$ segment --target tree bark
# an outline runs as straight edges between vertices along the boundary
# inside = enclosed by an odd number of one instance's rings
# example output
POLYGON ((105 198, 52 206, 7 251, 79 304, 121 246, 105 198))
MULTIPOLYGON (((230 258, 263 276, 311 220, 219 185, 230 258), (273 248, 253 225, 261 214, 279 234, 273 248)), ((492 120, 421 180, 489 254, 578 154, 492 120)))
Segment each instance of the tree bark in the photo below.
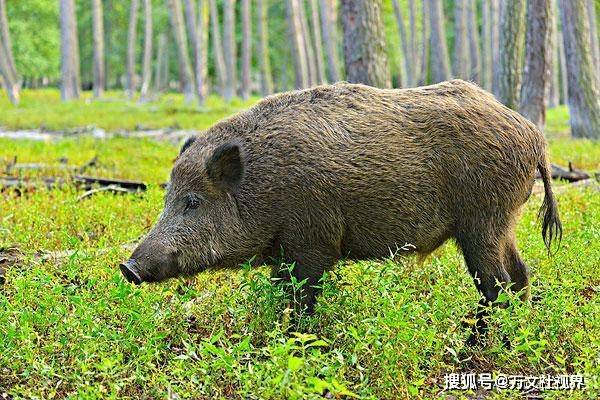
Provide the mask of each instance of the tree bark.
MULTIPOLYGON (((192 47, 193 61, 193 72, 195 76, 195 92, 199 105, 202 106, 204 102, 203 79, 203 68, 202 45, 202 36, 201 29, 202 15, 197 16, 195 6, 195 2, 192 0, 185 0, 184 3, 186 24, 189 41, 192 47)), ((202 0, 199 0, 198 12, 201 13, 202 0)))
POLYGON ((241 3, 242 37, 242 71, 241 94, 242 98, 245 100, 249 99, 251 88, 251 79, 250 75, 251 63, 251 30, 250 7, 250 0, 242 0, 241 3))
POLYGON ((428 70, 429 66, 429 38, 430 34, 429 23, 429 13, 428 0, 422 0, 422 7, 421 22, 422 24, 420 48, 421 53, 420 60, 420 74, 418 84, 420 86, 425 85, 427 81, 428 70))
POLYGON ((139 0, 131 0, 130 8, 127 43, 127 93, 129 98, 132 98, 136 90, 137 83, 136 82, 136 56, 137 16, 139 5, 139 0))
POLYGON ((405 77, 406 75, 405 84, 406 87, 410 87, 414 86, 414 59, 412 58, 410 45, 404 23, 404 18, 401 9, 399 5, 398 0, 393 0, 393 6, 399 33, 403 56, 404 63, 405 77))
POLYGON ((521 82, 523 44, 524 42, 524 28, 525 4, 524 0, 505 0, 502 5, 501 18, 500 23, 501 27, 500 42, 500 62, 498 74, 499 90, 498 98, 503 104, 512 109, 518 109, 519 105, 519 97, 521 82))
POLYGON ((436 83, 447 80, 450 76, 450 72, 447 46, 445 37, 444 18, 441 0, 429 0, 428 6, 430 19, 430 72, 432 83, 436 83))
POLYGON ((226 89, 225 89, 227 77, 225 65, 222 40, 221 40, 219 16, 216 4, 216 0, 209 0, 210 13, 213 49, 215 66, 215 69, 219 87, 219 93, 224 96, 226 89))
POLYGON ((323 41, 325 45, 327 57, 327 62, 328 66, 327 71, 327 77, 330 82, 335 82, 339 81, 339 69, 337 57, 337 54, 333 30, 334 24, 330 23, 332 19, 328 0, 319 0, 321 15, 321 26, 323 34, 323 41))
POLYGON ((79 78, 79 66, 78 45, 76 35, 75 6, 74 0, 60 0, 60 7, 61 33, 61 99, 65 101, 79 98, 80 93, 79 78))
POLYGON ((411 83, 412 86, 415 86, 417 82, 417 72, 419 69, 419 58, 417 52, 417 43, 416 20, 416 11, 415 0, 409 0, 409 17, 410 41, 409 39, 410 47, 410 57, 413 61, 413 79, 411 83))
POLYGON ((545 125, 545 97, 546 89, 550 82, 551 56, 551 30, 550 26, 551 20, 551 0, 527 0, 527 27, 525 47, 525 63, 523 71, 523 80, 521 88, 519 112, 542 130, 545 125))
POLYGON ((561 104, 568 105, 568 89, 567 66, 562 29, 557 31, 557 40, 558 46, 557 50, 559 62, 560 78, 560 94, 561 104))
POLYGON ((482 0, 482 48, 481 79, 482 87, 487 90, 491 91, 492 61, 491 32, 492 27, 491 24, 491 3, 486 0, 482 0))
POLYGON ((545 103, 547 108, 552 108, 559 105, 559 69, 558 64, 557 41, 557 22, 555 4, 555 0, 550 0, 550 47, 549 51, 550 73, 550 80, 547 86, 545 103))
POLYGON ((168 70, 167 47, 167 39, 165 34, 161 33, 158 38, 158 49, 156 66, 155 81, 155 89, 158 93, 163 90, 167 87, 168 83, 168 70))
POLYGON ((287 0, 286 15, 287 15, 290 39, 292 46, 292 54, 294 63, 295 75, 295 87, 299 89, 307 87, 309 84, 308 68, 307 64, 306 49, 304 42, 304 37, 302 34, 302 30, 300 18, 300 4, 298 0, 287 0))
POLYGON ((500 71, 500 16, 501 10, 498 0, 491 0, 491 14, 490 18, 491 24, 491 38, 492 60, 492 75, 491 79, 492 83, 492 92, 498 99, 500 91, 500 85, 499 81, 500 71))
POLYGON ((344 51, 347 81, 354 83, 359 83, 382 88, 387 88, 391 86, 386 48, 384 27, 381 12, 382 8, 381 0, 342 0, 342 21, 344 36, 344 51))
POLYGON ((198 0, 198 20, 199 34, 201 46, 201 52, 202 68, 201 72, 202 86, 202 99, 204 99, 208 96, 210 88, 208 74, 208 66, 209 24, 210 24, 208 4, 207 0, 198 0))
POLYGON ((470 63, 470 79, 476 83, 481 84, 480 74, 481 70, 481 55, 479 49, 479 33, 477 21, 477 9, 476 0, 467 0, 467 8, 466 12, 467 22, 467 34, 469 43, 470 63))
POLYGON ((587 8, 584 0, 559 0, 563 32, 565 55, 569 61, 567 65, 568 85, 568 100, 570 117, 571 135, 577 138, 583 138, 600 139, 600 92, 598 79, 595 73, 592 58, 589 21, 586 17, 587 8))
POLYGON ((235 95, 237 83, 236 64, 236 53, 235 30, 235 0, 224 0, 223 4, 224 22, 224 27, 223 44, 226 76, 224 97, 227 102, 231 101, 235 95))
POLYGON ((323 59, 322 38, 321 33, 321 29, 319 21, 319 11, 318 7, 317 0, 310 0, 311 20, 311 26, 313 34, 312 36, 313 40, 313 46, 315 54, 316 68, 317 84, 324 84, 326 81, 324 64, 323 59))
POLYGON ((258 21, 257 25, 258 47, 258 58, 261 81, 261 93, 263 97, 272 94, 273 90, 273 85, 271 71, 271 67, 268 52, 268 37, 267 14, 267 4, 268 0, 257 0, 257 11, 258 21))
POLYGON ((469 79, 470 75, 470 60, 469 47, 467 32, 467 13, 466 9, 468 0, 455 0, 454 49, 453 72, 453 76, 463 79, 469 79))
POLYGON ((106 83, 105 80, 105 70, 104 47, 104 35, 103 12, 102 4, 101 0, 92 0, 92 20, 93 42, 93 89, 94 97, 98 98, 103 95, 106 83))
POLYGON ((147 101, 150 89, 151 79, 151 66, 153 49, 152 48, 153 32, 152 9, 151 0, 144 0, 144 16, 145 22, 144 29, 145 27, 144 38, 144 49, 142 67, 142 81, 140 99, 142 101, 147 101))
POLYGON ((169 11, 169 18, 177 49, 180 69, 180 77, 185 99, 187 103, 192 103, 195 97, 194 82, 194 77, 188 51, 187 41, 182 12, 181 4, 179 0, 167 0, 167 3, 169 11))
POLYGON ((598 34, 596 13, 595 0, 586 0, 587 9, 587 13, 589 21, 592 55, 593 64, 595 67, 595 72, 597 79, 600 79, 600 50, 598 38, 598 34))
POLYGON ((6 8, 5 0, 0 0, 0 42, 2 49, 0 49, 0 55, 3 55, 5 58, 5 62, 8 68, 8 72, 11 77, 13 82, 18 83, 18 75, 15 64, 12 49, 12 42, 9 30, 8 23, 8 18, 6 8))
POLYGON ((317 82, 317 70, 315 54, 309 28, 308 27, 307 19, 305 9, 305 4, 304 0, 299 0, 300 20, 301 22, 302 34, 304 38, 305 52, 307 58, 307 62, 309 81, 309 86, 314 86, 317 82))

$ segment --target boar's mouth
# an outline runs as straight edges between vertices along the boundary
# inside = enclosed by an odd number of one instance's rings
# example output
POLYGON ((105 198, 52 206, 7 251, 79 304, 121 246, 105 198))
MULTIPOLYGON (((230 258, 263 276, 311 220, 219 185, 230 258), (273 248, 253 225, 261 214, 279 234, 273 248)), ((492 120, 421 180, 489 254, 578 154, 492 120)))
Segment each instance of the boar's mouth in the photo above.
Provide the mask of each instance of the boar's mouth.
POLYGON ((120 269, 122 273, 127 281, 136 285, 139 285, 143 282, 139 275, 137 267, 137 262, 131 258, 127 262, 120 264, 120 269))

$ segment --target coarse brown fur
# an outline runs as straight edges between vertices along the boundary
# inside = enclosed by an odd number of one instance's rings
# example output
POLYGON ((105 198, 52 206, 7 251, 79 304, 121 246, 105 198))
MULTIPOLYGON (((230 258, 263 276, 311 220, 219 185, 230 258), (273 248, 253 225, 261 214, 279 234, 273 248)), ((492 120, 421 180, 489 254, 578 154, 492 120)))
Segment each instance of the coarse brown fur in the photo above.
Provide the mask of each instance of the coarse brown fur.
MULTIPOLYGON (((551 191, 544 136, 530 121, 499 103, 492 95, 472 84, 457 79, 430 86, 398 90, 383 90, 361 85, 342 83, 270 96, 252 108, 218 124, 185 146, 175 164, 162 218, 134 254, 142 280, 158 280, 177 275, 195 273, 206 267, 234 267, 254 256, 276 256, 282 251, 285 259, 296 264, 292 274, 314 286, 325 270, 331 269, 340 258, 361 259, 379 258, 410 249, 425 256, 452 237, 463 252, 468 268, 487 304, 498 297, 497 281, 527 295, 529 273, 518 252, 513 231, 521 207, 531 194, 536 168, 540 170, 546 190, 543 212, 543 232, 547 247, 560 230, 557 207, 551 191), (142 265, 163 249, 173 255, 167 268, 162 253, 151 269, 142 265), (189 211, 190 193, 198 194, 202 216, 189 211)), ((311 310, 317 292, 306 285, 300 302, 311 310)))

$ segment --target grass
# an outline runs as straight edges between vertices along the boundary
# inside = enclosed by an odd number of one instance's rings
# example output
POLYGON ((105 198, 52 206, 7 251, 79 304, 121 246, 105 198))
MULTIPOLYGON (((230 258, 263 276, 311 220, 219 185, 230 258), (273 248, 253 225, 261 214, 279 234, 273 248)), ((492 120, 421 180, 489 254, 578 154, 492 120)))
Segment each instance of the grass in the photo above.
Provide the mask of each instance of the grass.
MULTIPOLYGON (((597 398, 600 394, 600 245, 600 197, 594 189, 574 188, 557 194, 565 230, 562 248, 553 258, 546 257, 536 216, 542 198, 533 196, 526 205, 517 233, 522 255, 533 271, 532 292, 536 302, 513 302, 509 308, 493 310, 489 345, 470 349, 464 346, 478 296, 457 249, 449 242, 420 267, 411 259, 342 263, 326 278, 315 316, 304 321, 305 333, 286 333, 287 319, 278 317, 283 304, 281 292, 272 286, 265 268, 210 273, 155 285, 132 286, 123 280, 116 265, 130 254, 121 244, 135 242, 147 231, 161 211, 163 192, 159 184, 166 181, 177 147, 147 139, 114 138, 103 141, 76 137, 48 143, 0 139, 0 170, 16 155, 20 162, 42 162, 57 165, 62 157, 71 165, 82 165, 97 154, 99 162, 88 174, 143 180, 151 185, 144 194, 118 196, 102 193, 78 202, 79 192, 70 187, 52 191, 40 190, 17 195, 8 191, 0 193, 0 255, 17 248, 20 261, 9 266, 5 261, 6 283, 0 287, 0 393, 17 398, 193 398, 318 399, 326 392, 337 398, 388 399, 395 398, 476 397, 482 393, 443 392, 444 374, 465 371, 534 375, 585 374, 588 391, 543 392, 547 398, 597 398), (67 257, 57 257, 55 252, 67 250, 76 250, 67 257), (504 336, 511 342, 508 349, 503 343, 504 336)), ((579 167, 593 171, 600 169, 600 143, 563 139, 550 140, 551 158, 563 164, 572 159, 579 167)), ((522 398, 518 392, 485 392, 487 398, 522 398)), ((207 125, 222 116, 217 113, 205 116, 207 125)), ((57 167, 41 173, 63 173, 57 167)))

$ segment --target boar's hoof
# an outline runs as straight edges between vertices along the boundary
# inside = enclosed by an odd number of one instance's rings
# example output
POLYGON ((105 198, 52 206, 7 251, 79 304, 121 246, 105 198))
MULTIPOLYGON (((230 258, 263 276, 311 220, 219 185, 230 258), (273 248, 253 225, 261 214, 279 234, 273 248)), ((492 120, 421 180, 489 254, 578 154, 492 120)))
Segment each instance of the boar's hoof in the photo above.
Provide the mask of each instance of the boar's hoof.
POLYGON ((131 283, 138 285, 142 283, 142 281, 139 275, 136 271, 135 266, 136 264, 134 260, 130 260, 125 263, 120 264, 120 269, 126 280, 131 283))

